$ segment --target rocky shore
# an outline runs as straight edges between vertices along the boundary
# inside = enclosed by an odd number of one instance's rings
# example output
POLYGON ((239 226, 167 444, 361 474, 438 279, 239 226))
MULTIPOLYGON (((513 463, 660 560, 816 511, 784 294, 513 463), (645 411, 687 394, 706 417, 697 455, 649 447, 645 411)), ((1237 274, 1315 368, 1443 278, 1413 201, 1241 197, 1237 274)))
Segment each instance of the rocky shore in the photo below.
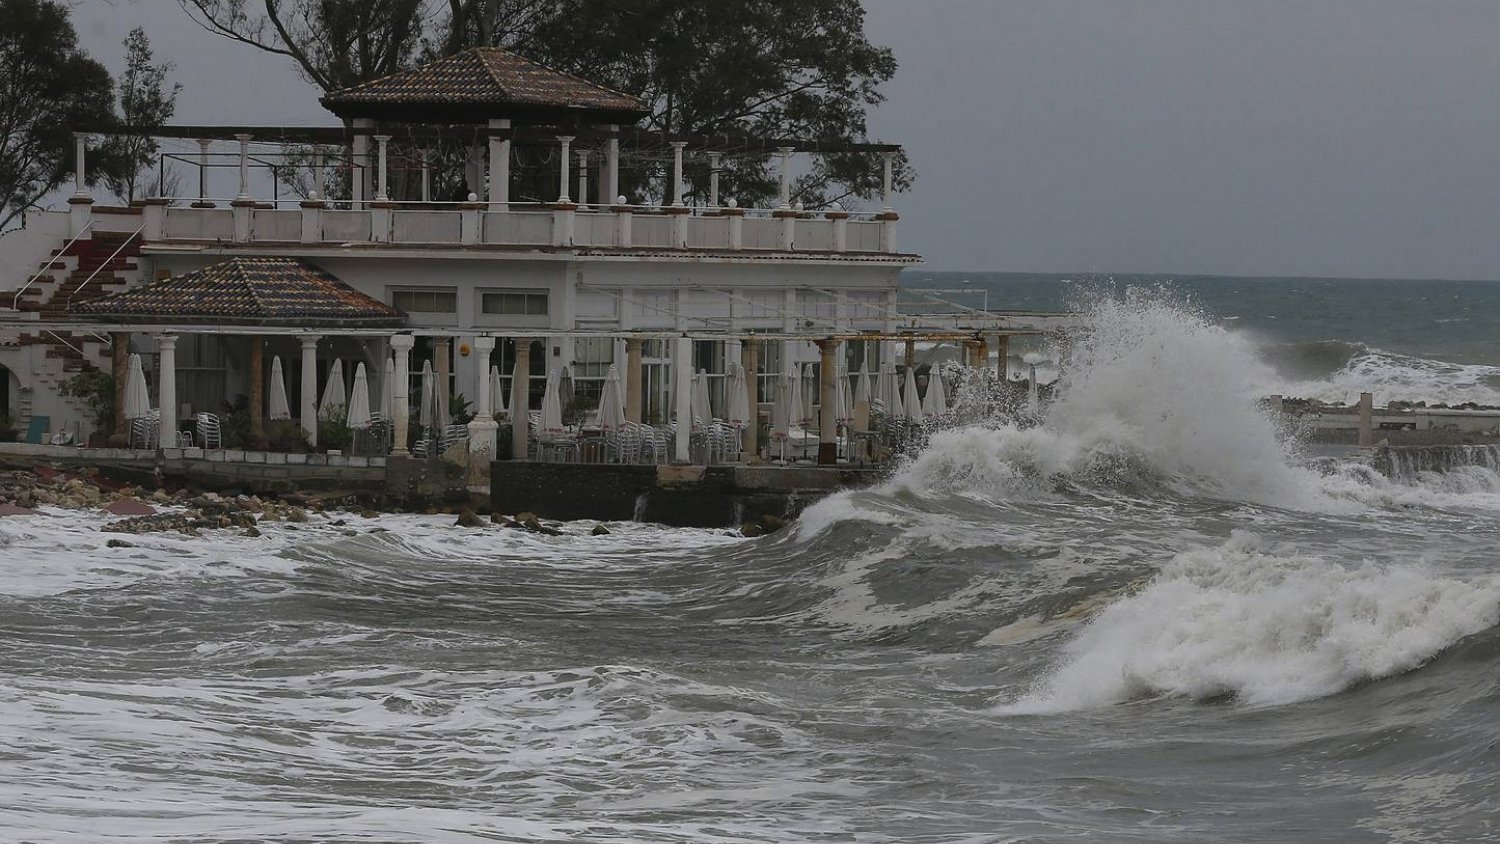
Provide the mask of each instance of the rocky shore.
MULTIPOLYGON (((183 487, 175 490, 151 489, 111 479, 94 470, 67 469, 42 463, 28 469, 0 470, 0 517, 35 514, 40 506, 82 511, 94 511, 118 517, 101 528, 104 532, 126 534, 173 532, 195 537, 207 530, 233 530, 244 536, 260 536, 259 525, 268 522, 307 523, 310 514, 374 519, 390 509, 377 509, 367 496, 351 493, 288 494, 277 496, 226 494, 183 487)), ((496 527, 549 536, 565 535, 561 523, 545 521, 533 512, 522 512, 512 516, 497 514, 486 517, 465 506, 442 511, 457 516, 453 527, 473 529, 496 527)), ((785 526, 780 520, 769 519, 763 524, 747 524, 743 536, 759 536, 785 526)), ((611 534, 610 528, 601 522, 588 531, 596 537, 611 534)), ((125 539, 111 539, 110 545, 129 546, 125 539)), ((428 507, 425 514, 437 514, 441 511, 428 507)))

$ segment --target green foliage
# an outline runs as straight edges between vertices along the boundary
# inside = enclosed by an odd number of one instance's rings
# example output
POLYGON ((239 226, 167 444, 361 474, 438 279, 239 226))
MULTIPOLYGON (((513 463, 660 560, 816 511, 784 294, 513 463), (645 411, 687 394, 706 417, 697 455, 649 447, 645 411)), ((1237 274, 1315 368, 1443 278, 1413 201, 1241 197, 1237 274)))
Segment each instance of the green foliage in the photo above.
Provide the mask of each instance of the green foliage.
POLYGON ((94 367, 88 367, 61 384, 61 391, 63 395, 82 399, 87 409, 93 429, 102 432, 113 432, 115 423, 115 378, 110 374, 94 367))
POLYGON ((347 426, 347 409, 342 406, 335 406, 319 416, 317 432, 317 447, 320 452, 332 450, 347 451, 352 441, 352 433, 347 426))
POLYGON ((563 421, 565 425, 578 425, 589 412, 598 407, 599 397, 595 395, 581 394, 576 394, 562 410, 563 421))
POLYGON ((269 450, 277 452, 296 453, 305 453, 311 450, 305 433, 298 422, 287 419, 271 421, 267 427, 266 432, 269 450))
MULTIPOLYGON (((108 127, 113 125, 113 83, 106 68, 79 48, 67 5, 55 0, 0 0, 0 121, 0 193, 5 199, 0 211, 0 230, 66 181, 72 173, 74 143, 71 132, 80 127, 108 127)), ((119 156, 106 148, 86 158, 88 184, 94 184, 101 175, 119 173, 122 166, 119 156)))
MULTIPOLYGON (((178 0, 208 30, 293 59, 308 79, 324 90, 339 89, 474 46, 501 46, 548 65, 641 97, 650 108, 645 127, 669 134, 741 133, 766 139, 805 138, 828 144, 868 141, 867 111, 884 100, 878 88, 895 74, 897 63, 891 50, 868 41, 860 0, 371 0, 178 0)), ((881 183, 881 161, 871 154, 821 156, 794 181, 793 198, 812 209, 876 195, 881 183)), ((725 158, 720 194, 748 207, 774 197, 778 184, 768 155, 752 154, 725 158)), ((479 187, 459 185, 465 145, 474 141, 466 135, 434 143, 434 196, 450 196, 479 187)), ((638 201, 661 195, 666 187, 659 155, 654 162, 622 165, 621 189, 638 201)), ((513 197, 549 198, 557 194, 555 165, 513 169, 513 197)), ((707 196, 707 167, 690 165, 686 175, 692 197, 707 196)), ((907 189, 913 177, 904 157, 897 157, 895 188, 907 189)), ((394 190, 397 198, 414 198, 416 181, 394 190)))
MULTIPOLYGON (((127 50, 126 67, 120 80, 119 101, 122 127, 131 130, 148 130, 158 128, 170 120, 175 112, 176 98, 182 87, 179 83, 168 84, 165 77, 175 66, 170 62, 155 63, 149 40, 141 27, 135 27, 123 42, 127 50)), ((106 175, 105 183, 117 197, 128 202, 136 199, 142 179, 155 165, 158 149, 157 141, 147 134, 120 136, 113 141, 123 163, 122 169, 118 173, 106 175)))
POLYGON ((466 424, 474 418, 472 403, 461 393, 456 393, 449 398, 449 408, 450 424, 466 424))

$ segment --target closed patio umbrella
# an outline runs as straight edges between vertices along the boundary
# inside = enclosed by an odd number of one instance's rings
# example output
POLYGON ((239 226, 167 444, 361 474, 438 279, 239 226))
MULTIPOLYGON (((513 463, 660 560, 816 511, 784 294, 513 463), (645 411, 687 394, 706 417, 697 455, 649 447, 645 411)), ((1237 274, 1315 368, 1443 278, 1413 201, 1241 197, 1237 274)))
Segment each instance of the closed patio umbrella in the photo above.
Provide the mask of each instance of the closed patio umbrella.
POLYGON ((435 391, 435 375, 430 361, 424 361, 423 367, 420 374, 421 392, 419 410, 419 425, 424 429, 431 429, 434 423, 435 391))
POLYGON ((566 408, 572 405, 576 394, 573 374, 570 366, 563 366, 560 371, 558 396, 561 407, 566 408))
POLYGON ((270 379, 268 402, 268 419, 273 420, 287 420, 291 418, 286 388, 283 366, 279 356, 273 356, 270 379))
POLYGON ((943 380, 935 365, 929 371, 928 385, 922 406, 923 416, 930 418, 940 416, 947 412, 946 392, 943 380))
POLYGON ((802 425, 805 415, 803 404, 804 394, 800 367, 794 363, 789 365, 789 368, 785 376, 787 397, 788 419, 789 425, 802 425))
POLYGON ((357 364, 353 378, 352 388, 347 411, 346 426, 351 429, 362 429, 368 426, 371 420, 370 403, 370 393, 365 365, 361 362, 357 364))
POLYGON ((735 428, 743 428, 749 426, 751 417, 744 366, 738 363, 731 363, 727 379, 726 421, 735 428))
POLYGON ((853 404, 853 424, 856 430, 869 430, 869 418, 872 400, 870 379, 867 370, 861 370, 856 379, 853 404))
POLYGON ((319 419, 328 417, 334 413, 336 408, 346 408, 348 401, 343 372, 343 367, 341 359, 335 359, 332 364, 318 408, 319 419))
POLYGON ((792 406, 798 394, 792 374, 789 370, 783 372, 777 379, 771 414, 771 437, 784 443, 789 438, 793 410, 792 406))
POLYGON ((814 368, 812 364, 804 364, 802 368, 801 387, 802 393, 801 416, 801 423, 804 428, 817 428, 818 408, 820 397, 818 386, 818 380, 814 375, 814 368))
POLYGON ((905 371, 902 401, 903 405, 901 416, 910 421, 920 421, 922 417, 922 409, 915 376, 915 368, 914 364, 907 364, 905 371))
POLYGON ((1039 409, 1039 387, 1038 382, 1037 369, 1035 364, 1031 364, 1029 368, 1028 401, 1028 409, 1034 413, 1039 409))
POLYGON ((624 429, 626 419, 624 410, 620 375, 616 366, 611 364, 604 381, 598 410, 600 429, 605 432, 618 432, 624 429))
POLYGON ((850 394, 848 372, 843 366, 837 366, 836 371, 835 394, 836 420, 840 423, 847 426, 854 418, 853 404, 850 394))
POLYGON ((894 363, 888 361, 882 364, 877 376, 873 408, 886 415, 894 418, 901 415, 901 404, 896 379, 894 363))
POLYGON ((694 376, 692 388, 691 405, 694 429, 709 427, 713 420, 709 396, 707 373, 700 368, 694 376))
POLYGON ((560 399, 561 387, 561 373, 560 368, 553 368, 548 375, 542 400, 541 413, 539 424, 539 434, 545 436, 557 436, 563 434, 562 407, 560 399))
POLYGON ((380 413, 386 420, 393 420, 395 415, 395 385, 396 377, 394 360, 388 357, 384 365, 384 375, 381 387, 380 413))
POLYGON ((129 356, 128 364, 124 410, 125 418, 130 419, 146 418, 151 412, 150 396, 140 356, 134 353, 129 356))

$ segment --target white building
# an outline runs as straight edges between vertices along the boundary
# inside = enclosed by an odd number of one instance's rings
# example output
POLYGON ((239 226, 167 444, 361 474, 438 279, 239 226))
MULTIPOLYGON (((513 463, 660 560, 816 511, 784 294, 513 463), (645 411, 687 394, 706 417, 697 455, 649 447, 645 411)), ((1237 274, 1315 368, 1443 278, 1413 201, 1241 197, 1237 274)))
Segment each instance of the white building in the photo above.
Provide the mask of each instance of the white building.
MULTIPOLYGON (((721 397, 728 363, 742 361, 763 376, 749 381, 756 402, 789 360, 827 361, 843 354, 854 371, 877 364, 881 343, 848 342, 914 330, 978 344, 1021 325, 979 316, 942 323, 914 321, 896 314, 897 276, 920 258, 898 250, 897 216, 891 209, 891 145, 840 146, 734 137, 664 138, 633 125, 645 113, 640 101, 492 48, 479 48, 323 97, 344 125, 335 128, 167 127, 158 134, 199 141, 197 195, 149 199, 133 208, 100 207, 85 193, 81 175, 91 136, 77 134, 79 185, 68 212, 32 214, 27 228, 0 239, 0 306, 0 359, 8 383, 0 407, 34 437, 62 429, 92 434, 83 406, 59 393, 59 384, 84 363, 115 371, 122 396, 126 354, 142 352, 163 412, 162 431, 242 396, 258 426, 264 422, 268 360, 280 356, 290 380, 294 416, 317 396, 333 360, 364 361, 377 382, 394 351, 399 401, 424 360, 475 406, 474 443, 493 449, 495 424, 488 414, 491 366, 509 379, 519 362, 539 394, 549 368, 569 366, 578 392, 588 395, 614 363, 625 373, 627 416, 634 421, 666 420, 679 376, 704 369, 721 397), (237 259, 285 259, 400 312, 396 323, 377 326, 257 310, 237 259), (884 206, 880 211, 803 210, 792 197, 793 177, 802 155, 870 155, 884 160, 884 206), (720 192, 720 175, 741 156, 778 163, 781 189, 773 207, 750 210, 720 192), (311 182, 307 199, 251 196, 252 169, 260 163, 311 182), (653 168, 660 194, 628 201, 621 193, 622 174, 653 168), (237 170, 238 190, 233 197, 209 196, 207 173, 221 164, 237 170), (445 172, 430 152, 465 147, 457 166, 445 172), (165 299, 127 293, 157 282, 165 299), (140 310, 147 301, 165 302, 158 313, 140 310)), ((526 437, 525 414, 516 414, 517 456, 526 437)))

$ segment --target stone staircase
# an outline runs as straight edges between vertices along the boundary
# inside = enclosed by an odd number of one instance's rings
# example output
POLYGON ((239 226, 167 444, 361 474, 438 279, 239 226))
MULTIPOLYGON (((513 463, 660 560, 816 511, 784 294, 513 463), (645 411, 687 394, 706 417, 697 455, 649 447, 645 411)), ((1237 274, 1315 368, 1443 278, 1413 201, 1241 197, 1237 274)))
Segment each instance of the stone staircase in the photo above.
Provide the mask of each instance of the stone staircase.
POLYGON ((63 382, 91 366, 107 371, 112 367, 108 335, 48 328, 47 323, 67 320, 70 303, 86 301, 133 286, 139 282, 138 259, 142 238, 130 233, 95 232, 91 239, 81 239, 55 251, 26 290, 10 295, 12 308, 32 320, 15 335, 0 338, 0 344, 11 346, 39 346, 45 349, 33 371, 32 389, 22 391, 14 411, 19 430, 24 431, 31 421, 35 394, 38 390, 58 395, 58 400, 75 415, 87 419, 87 410, 79 399, 60 395, 63 382))

